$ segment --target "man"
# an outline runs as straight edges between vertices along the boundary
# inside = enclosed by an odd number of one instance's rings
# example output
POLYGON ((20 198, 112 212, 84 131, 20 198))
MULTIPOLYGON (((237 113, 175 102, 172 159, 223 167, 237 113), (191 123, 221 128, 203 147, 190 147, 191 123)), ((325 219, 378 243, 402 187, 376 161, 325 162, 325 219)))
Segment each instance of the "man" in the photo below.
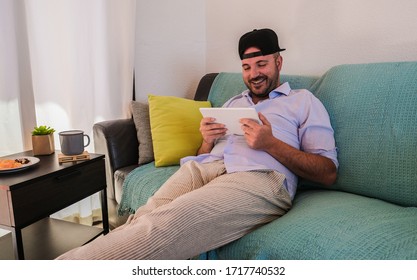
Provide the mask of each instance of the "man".
POLYGON ((261 124, 249 119, 241 119, 244 136, 226 135, 226 129, 223 124, 217 124, 213 118, 203 118, 200 125, 203 141, 196 156, 184 158, 180 169, 141 207, 129 219, 126 224, 82 247, 74 249, 59 258, 64 259, 186 259, 236 240, 260 226, 276 219, 285 214, 291 207, 297 184, 297 178, 300 177, 326 185, 330 185, 335 181, 338 163, 334 138, 328 115, 324 107, 314 95, 306 90, 291 90, 288 83, 280 84, 280 72, 283 61, 277 35, 271 29, 260 29, 243 34, 239 42, 239 53, 242 63, 242 75, 248 90, 226 102, 224 107, 254 107, 258 111, 261 124))

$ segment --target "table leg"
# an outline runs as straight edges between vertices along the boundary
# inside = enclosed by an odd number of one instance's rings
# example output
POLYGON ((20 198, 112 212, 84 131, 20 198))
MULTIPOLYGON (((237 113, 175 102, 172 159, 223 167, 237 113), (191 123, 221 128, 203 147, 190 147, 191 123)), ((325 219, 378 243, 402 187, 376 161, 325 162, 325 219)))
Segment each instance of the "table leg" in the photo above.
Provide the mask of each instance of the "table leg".
POLYGON ((24 260, 24 251, 23 246, 22 231, 21 229, 11 228, 10 229, 10 230, 12 234, 12 239, 14 250, 15 258, 19 260, 24 260))
POLYGON ((103 224, 103 233, 105 234, 109 233, 109 227, 108 210, 108 206, 106 189, 105 187, 100 193, 101 201, 102 214, 103 224))

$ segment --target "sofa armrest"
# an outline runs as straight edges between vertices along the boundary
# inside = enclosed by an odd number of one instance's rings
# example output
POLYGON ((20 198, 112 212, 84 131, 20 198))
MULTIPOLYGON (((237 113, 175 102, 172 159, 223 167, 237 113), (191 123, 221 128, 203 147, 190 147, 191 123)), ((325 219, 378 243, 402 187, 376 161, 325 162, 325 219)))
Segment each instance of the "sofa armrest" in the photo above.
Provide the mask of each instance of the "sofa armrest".
MULTIPOLYGON (((112 120, 99 122, 93 125, 94 144, 95 152, 105 155, 106 169, 107 194, 109 198, 116 200, 119 195, 116 194, 115 187, 115 177, 114 175, 117 170, 131 166, 138 166, 138 145, 137 134, 133 119, 120 119, 116 120, 112 120)), ((194 100, 203 101, 207 100, 211 86, 218 73, 210 73, 204 75, 199 82, 194 98, 194 100)))
POLYGON ((204 75, 199 82, 194 98, 194 100, 199 101, 206 101, 209 95, 211 87, 218 73, 210 73, 204 75))
POLYGON ((133 119, 119 119, 117 120, 113 120, 105 121, 94 124, 93 129, 95 153, 105 154, 106 170, 106 175, 107 191, 109 198, 115 198, 114 181, 114 172, 120 168, 132 165, 138 165, 138 145, 137 134, 133 119))

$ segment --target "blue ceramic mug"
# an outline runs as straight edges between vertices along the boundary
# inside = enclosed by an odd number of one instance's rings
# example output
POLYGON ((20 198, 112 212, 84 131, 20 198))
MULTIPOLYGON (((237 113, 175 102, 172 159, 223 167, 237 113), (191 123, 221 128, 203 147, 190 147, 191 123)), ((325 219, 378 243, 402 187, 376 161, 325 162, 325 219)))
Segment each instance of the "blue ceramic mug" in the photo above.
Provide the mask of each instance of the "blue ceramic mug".
POLYGON ((81 130, 67 130, 69 131, 65 131, 59 132, 60 143, 61 149, 62 154, 67 155, 78 155, 83 153, 84 152, 84 148, 88 146, 90 143, 90 139, 88 135, 86 134, 81 130), (85 137, 87 139, 87 143, 85 145, 84 142, 85 137))

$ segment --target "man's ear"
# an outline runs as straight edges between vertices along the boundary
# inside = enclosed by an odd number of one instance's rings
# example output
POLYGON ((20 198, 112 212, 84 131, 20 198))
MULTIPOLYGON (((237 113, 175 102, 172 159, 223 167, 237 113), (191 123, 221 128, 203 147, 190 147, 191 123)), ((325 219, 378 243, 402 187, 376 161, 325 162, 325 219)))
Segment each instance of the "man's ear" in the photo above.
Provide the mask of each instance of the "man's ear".
POLYGON ((281 71, 283 60, 282 56, 280 54, 276 59, 276 64, 278 68, 279 71, 281 71))

